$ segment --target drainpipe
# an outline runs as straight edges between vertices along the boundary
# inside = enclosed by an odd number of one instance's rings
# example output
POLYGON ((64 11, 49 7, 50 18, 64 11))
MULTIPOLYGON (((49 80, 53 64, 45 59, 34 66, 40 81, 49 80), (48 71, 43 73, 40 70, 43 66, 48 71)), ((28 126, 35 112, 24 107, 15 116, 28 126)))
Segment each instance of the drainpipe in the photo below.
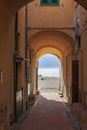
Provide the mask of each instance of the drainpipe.
POLYGON ((17 84, 17 67, 16 60, 16 56, 18 49, 18 41, 17 36, 18 38, 17 34, 18 28, 18 13, 16 13, 15 18, 15 46, 14 59, 14 110, 15 122, 16 120, 16 98, 17 84))
MULTIPOLYGON (((28 26, 28 8, 26 4, 25 11, 25 59, 29 58, 28 57, 27 53, 28 49, 28 28, 27 30, 28 26)), ((27 93, 26 102, 26 108, 27 110, 27 106, 28 92, 28 63, 26 59, 25 61, 25 73, 26 87, 26 95, 27 93)))

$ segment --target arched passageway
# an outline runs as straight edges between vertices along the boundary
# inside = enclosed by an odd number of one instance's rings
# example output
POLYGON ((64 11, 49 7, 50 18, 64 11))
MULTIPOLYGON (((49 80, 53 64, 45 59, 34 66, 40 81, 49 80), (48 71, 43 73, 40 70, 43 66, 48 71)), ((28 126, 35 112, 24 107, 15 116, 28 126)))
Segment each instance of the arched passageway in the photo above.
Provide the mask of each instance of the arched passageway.
MULTIPOLYGON (((46 31, 41 31, 36 33, 29 38, 30 47, 32 48, 36 56, 34 60, 34 64, 33 68, 35 68, 39 67, 37 65, 38 58, 42 56, 43 54, 50 53, 55 55, 60 58, 61 64, 61 79, 62 83, 61 81, 62 90, 61 90, 63 94, 63 96, 64 94, 66 98, 68 94, 69 96, 69 94, 71 90, 69 91, 67 87, 67 85, 71 85, 71 81, 72 77, 71 78, 71 73, 72 69, 71 71, 72 58, 73 54, 74 42, 73 38, 66 33, 61 31, 48 30, 46 31)), ((36 79, 38 78, 33 78, 34 82, 36 82, 36 79)), ((36 84, 34 87, 34 92, 38 90, 35 90, 35 89, 36 84)), ((32 69, 34 70, 36 69, 32 69)))
MULTIPOLYGON (((13 82, 14 82, 15 77, 13 76, 14 74, 14 62, 13 58, 14 52, 14 31, 14 25, 15 21, 14 14, 22 7, 27 3, 31 1, 32 0, 11 0, 5 1, 7 0, 1 0, 0 9, 1 9, 0 14, 1 18, 0 29, 1 36, 2 34, 0 45, 0 60, 1 58, 0 67, 0 92, 1 90, 0 99, 0 105, 4 108, 1 108, 1 112, 5 112, 2 114, 5 115, 5 126, 8 128, 11 122, 10 121, 10 117, 14 117, 14 105, 15 107, 14 98, 14 90, 15 86, 13 82), (5 52, 4 54, 2 53, 5 52)), ((74 43, 71 37, 65 33, 63 32, 57 31, 53 31, 52 29, 49 31, 41 31, 35 34, 35 31, 31 37, 30 36, 31 41, 29 41, 34 51, 35 55, 32 56, 35 56, 33 67, 31 64, 32 72, 32 85, 35 90, 35 85, 36 81, 35 80, 35 76, 36 72, 34 70, 36 69, 37 63, 36 65, 38 54, 38 52, 40 52, 39 56, 43 54, 43 53, 39 51, 44 48, 49 47, 56 49, 58 51, 59 49, 59 53, 61 52, 61 54, 57 54, 61 58, 63 76, 61 77, 65 80, 63 85, 64 87, 63 91, 66 92, 66 96, 70 97, 71 93, 70 94, 71 90, 72 82, 71 84, 72 79, 71 74, 72 76, 71 67, 72 67, 71 63, 73 55, 73 51, 74 43), (35 38, 35 43, 34 41, 35 38), (58 44, 61 43, 60 45, 58 44)), ((79 85, 80 97, 79 101, 83 102, 84 105, 87 106, 87 97, 86 90, 87 90, 86 86, 87 82, 86 77, 86 64, 87 64, 86 60, 87 58, 86 53, 86 49, 87 47, 85 43, 87 38, 87 26, 85 29, 86 21, 85 10, 82 9, 78 10, 79 7, 77 3, 77 6, 76 3, 74 6, 74 1, 68 1, 64 3, 60 3, 60 9, 58 5, 58 7, 60 11, 65 11, 67 15, 62 15, 64 20, 66 18, 63 16, 67 16, 67 17, 64 21, 64 23, 68 23, 63 25, 61 24, 61 27, 64 27, 67 25, 72 32, 74 32, 78 35, 79 33, 79 48, 81 45, 81 51, 76 54, 78 57, 76 58, 80 60, 80 80, 79 85), (76 24, 75 26, 75 21, 74 17, 70 14, 74 13, 73 14, 76 12, 76 24), (74 30, 75 28, 73 27, 77 26, 77 30, 74 30), (73 7, 72 11, 71 12, 72 5, 73 7), (67 18, 71 19, 69 21, 67 18), (78 53, 79 54, 81 55, 79 57, 78 53), (75 5, 76 5, 76 8, 75 9, 75 5), (79 15, 82 14, 84 15, 79 15)), ((23 94, 20 94, 25 97, 23 97, 23 111, 27 110, 26 109, 26 88, 26 82, 25 84, 26 79, 24 75, 19 82, 21 82, 21 80, 24 80, 22 85, 19 83, 18 87, 23 89, 23 94)), ((24 54, 23 53, 19 56, 23 56, 21 58, 17 57, 20 61, 19 65, 20 69, 19 73, 21 75, 20 71, 23 72, 23 76, 24 74, 25 70, 25 69, 21 67, 26 63, 21 64, 23 60, 27 61, 24 54)), ((78 1, 83 7, 87 8, 86 7, 87 0, 84 0, 84 4, 82 0, 75 0, 78 1)), ((56 51, 50 50, 49 52, 54 54, 57 55, 56 51)), ((56 24, 59 21, 61 23, 61 19, 59 17, 58 21, 56 19, 56 24)), ((35 4, 37 9, 37 4, 35 4)), ((59 24, 58 27, 60 27, 60 26, 59 24)), ((22 29, 26 30, 23 28, 22 28, 22 29)), ((67 29, 68 28, 64 29, 67 30, 67 29)), ((41 30, 44 28, 40 29, 41 30)), ((20 75, 19 78, 20 79, 20 75)))
POLYGON ((38 53, 39 50, 46 47, 51 47, 55 48, 60 51, 60 53, 64 54, 63 55, 68 53, 68 51, 72 50, 74 46, 74 43, 73 38, 66 33, 61 31, 47 30, 49 31, 42 31, 38 32, 30 37, 29 41, 32 48, 34 49, 35 53, 38 53))

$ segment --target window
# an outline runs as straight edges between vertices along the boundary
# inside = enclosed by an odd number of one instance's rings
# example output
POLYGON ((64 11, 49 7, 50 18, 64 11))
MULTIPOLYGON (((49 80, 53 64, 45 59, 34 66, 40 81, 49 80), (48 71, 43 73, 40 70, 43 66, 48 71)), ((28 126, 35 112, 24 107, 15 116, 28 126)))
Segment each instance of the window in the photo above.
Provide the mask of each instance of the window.
POLYGON ((41 0, 41 5, 59 5, 59 0, 41 0))

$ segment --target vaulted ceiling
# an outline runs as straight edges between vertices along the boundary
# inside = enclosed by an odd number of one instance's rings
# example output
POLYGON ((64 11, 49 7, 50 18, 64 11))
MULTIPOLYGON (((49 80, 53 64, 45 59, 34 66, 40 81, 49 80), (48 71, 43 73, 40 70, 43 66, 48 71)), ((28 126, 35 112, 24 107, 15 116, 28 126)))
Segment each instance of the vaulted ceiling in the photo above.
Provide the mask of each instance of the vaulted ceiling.
POLYGON ((79 4, 85 8, 86 10, 87 8, 87 0, 74 0, 79 3, 77 4, 79 4))
POLYGON ((59 59, 60 58, 64 55, 57 49, 52 47, 47 47, 40 49, 36 54, 36 58, 38 59, 39 58, 43 55, 48 53, 56 55, 59 59))
POLYGON ((59 31, 55 31, 51 30, 53 31, 41 31, 35 34, 29 38, 29 42, 31 47, 33 48, 36 53, 40 50, 44 48, 45 48, 49 47, 54 48, 58 50, 63 54, 67 53, 69 50, 69 49, 74 47, 74 43, 73 38, 72 38, 67 34, 63 32, 59 31))

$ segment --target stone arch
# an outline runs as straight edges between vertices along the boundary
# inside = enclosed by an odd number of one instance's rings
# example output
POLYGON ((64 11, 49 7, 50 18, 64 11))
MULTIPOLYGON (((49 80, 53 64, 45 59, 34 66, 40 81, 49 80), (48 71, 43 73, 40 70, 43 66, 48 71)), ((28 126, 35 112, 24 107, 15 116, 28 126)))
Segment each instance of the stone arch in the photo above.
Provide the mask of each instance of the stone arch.
POLYGON ((58 57, 60 58, 61 66, 61 90, 64 94, 66 98, 67 86, 67 79, 66 72, 67 74, 66 69, 67 59, 66 57, 73 54, 73 52, 72 54, 75 44, 75 43, 72 37, 70 36, 66 33, 61 31, 51 30, 48 30, 44 31, 40 31, 32 35, 29 39, 29 44, 30 46, 34 51, 36 55, 36 60, 35 62, 37 67, 37 60, 40 56, 49 52, 50 53, 54 54, 58 57))
POLYGON ((29 40, 30 45, 34 50, 36 53, 41 49, 46 47, 50 47, 54 48, 58 50, 63 54, 66 54, 68 51, 73 49, 74 47, 74 42, 73 38, 64 32, 60 31, 49 30, 45 31, 42 31, 38 32, 30 37, 29 40))
POLYGON ((47 53, 48 53, 52 54, 56 56, 60 59, 60 58, 63 54, 58 50, 56 48, 50 47, 46 47, 41 49, 36 53, 36 57, 37 59, 43 55, 47 53))

